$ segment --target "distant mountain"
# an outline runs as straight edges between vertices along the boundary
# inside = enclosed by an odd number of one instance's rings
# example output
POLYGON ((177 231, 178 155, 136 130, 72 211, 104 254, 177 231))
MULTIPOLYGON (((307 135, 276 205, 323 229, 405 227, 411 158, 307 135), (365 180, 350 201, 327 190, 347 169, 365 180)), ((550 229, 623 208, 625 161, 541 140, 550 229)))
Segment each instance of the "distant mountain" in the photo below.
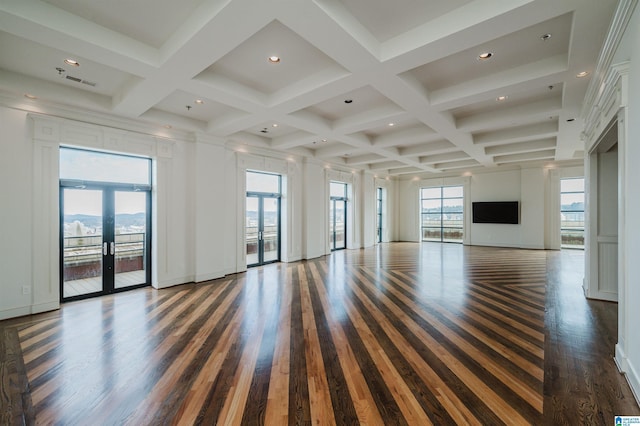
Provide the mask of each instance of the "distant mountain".
MULTIPOLYGON (((87 227, 91 228, 102 227, 102 216, 78 214, 72 215, 64 215, 64 223, 73 223, 77 221, 83 224, 87 227)), ((146 222, 146 217, 145 213, 137 213, 133 214, 116 214, 116 225, 127 227, 132 226, 144 226, 146 222)))

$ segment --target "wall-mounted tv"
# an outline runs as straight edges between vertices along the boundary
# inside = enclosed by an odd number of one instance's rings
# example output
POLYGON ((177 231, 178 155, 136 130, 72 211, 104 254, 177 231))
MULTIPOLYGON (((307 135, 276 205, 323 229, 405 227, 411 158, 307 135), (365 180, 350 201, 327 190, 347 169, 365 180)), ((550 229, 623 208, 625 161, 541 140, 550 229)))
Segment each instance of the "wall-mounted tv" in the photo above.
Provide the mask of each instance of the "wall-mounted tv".
POLYGON ((473 223, 515 224, 519 223, 519 201, 507 201, 505 202, 472 202, 472 209, 473 223))

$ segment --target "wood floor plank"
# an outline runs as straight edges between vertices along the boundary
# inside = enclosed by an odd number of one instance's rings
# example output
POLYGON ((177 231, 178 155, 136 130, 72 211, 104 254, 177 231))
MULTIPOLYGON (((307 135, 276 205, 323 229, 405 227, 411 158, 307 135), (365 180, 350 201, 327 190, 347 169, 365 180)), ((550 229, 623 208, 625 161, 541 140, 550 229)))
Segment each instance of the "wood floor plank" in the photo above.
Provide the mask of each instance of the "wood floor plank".
POLYGON ((378 370, 368 368, 370 359, 366 351, 358 350, 359 357, 353 352, 362 347, 360 339, 349 338, 347 334, 353 325, 344 320, 339 320, 348 314, 343 305, 337 302, 337 298, 331 299, 315 264, 311 263, 309 269, 314 282, 315 298, 319 299, 329 323, 336 324, 329 329, 333 340, 336 344, 336 351, 359 423, 364 424, 393 424, 396 420, 401 418, 395 409, 395 405, 387 399, 385 403, 375 400, 370 387, 374 388, 376 397, 388 392, 383 380, 377 380, 378 386, 371 386, 374 376, 378 376, 378 370), (384 421, 377 407, 385 407, 384 415, 386 414, 384 421), (365 379, 362 370, 369 372, 369 380, 365 379))
MULTIPOLYGON (((542 380, 536 380, 527 368, 518 369, 516 362, 511 369, 512 358, 504 357, 500 351, 495 351, 490 344, 486 344, 482 340, 478 339, 478 335, 471 333, 472 329, 465 329, 457 326, 455 321, 445 321, 441 315, 435 313, 436 308, 407 296, 394 288, 387 286, 391 293, 431 325, 437 331, 447 338, 452 344, 471 357, 490 373, 497 377, 515 392, 531 403, 538 411, 542 413, 542 401, 541 392, 542 380)), ((403 282, 383 271, 384 275, 388 277, 396 286, 407 289, 403 282)), ((541 374, 543 369, 536 367, 541 374)))
POLYGON ((282 286, 282 302, 279 317, 277 321, 278 327, 271 367, 271 373, 268 384, 267 404, 264 419, 264 424, 288 424, 289 414, 289 398, 287 398, 289 391, 289 385, 291 373, 290 368, 292 298, 293 298, 292 291, 293 279, 292 268, 288 267, 286 270, 285 280, 282 286))
POLYGON ((615 414, 640 415, 640 411, 623 376, 618 373, 611 357, 617 338, 617 305, 584 299, 581 288, 585 257, 582 252, 552 252, 440 244, 393 243, 360 250, 347 250, 307 261, 266 265, 218 280, 158 290, 148 288, 65 304, 57 311, 0 322, 0 424, 228 424, 232 425, 331 424, 610 424, 615 414))
POLYGON ((297 266, 300 290, 302 321, 305 332, 304 344, 305 348, 304 355, 306 359, 311 421, 314 424, 336 424, 329 385, 323 357, 322 353, 322 349, 310 293, 305 269, 303 263, 297 266))

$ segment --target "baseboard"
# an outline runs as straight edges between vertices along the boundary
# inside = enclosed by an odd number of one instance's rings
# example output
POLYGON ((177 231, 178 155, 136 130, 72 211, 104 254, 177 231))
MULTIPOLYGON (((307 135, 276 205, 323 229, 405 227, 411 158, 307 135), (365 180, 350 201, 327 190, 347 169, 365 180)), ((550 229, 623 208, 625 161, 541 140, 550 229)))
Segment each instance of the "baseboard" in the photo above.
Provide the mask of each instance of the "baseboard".
POLYGON ((640 406, 640 377, 637 370, 630 362, 625 353, 623 348, 618 344, 616 343, 614 360, 618 369, 625 377, 630 387, 636 401, 640 406))
POLYGON ((51 302, 32 305, 31 308, 31 313, 34 314, 56 310, 60 308, 60 303, 57 301, 53 302, 51 302))
POLYGON ((0 311, 0 320, 8 319, 27 315, 31 314, 31 310, 29 305, 24 307, 14 308, 0 311))
POLYGON ((226 274, 222 271, 214 271, 216 272, 212 272, 204 274, 200 274, 196 275, 195 280, 195 282, 199 282, 208 281, 224 277, 226 274))
POLYGON ((2 320, 46 312, 59 309, 59 302, 47 302, 49 303, 44 303, 3 310, 0 311, 0 320, 2 320))
POLYGON ((545 249, 544 245, 523 245, 519 248, 525 249, 538 250, 543 250, 545 249))
POLYGON ((633 394, 639 406, 640 406, 640 377, 638 374, 638 370, 635 369, 633 364, 627 360, 628 368, 626 374, 626 378, 629 384, 633 394))
POLYGON ((153 284, 153 287, 157 289, 169 288, 170 287, 187 283, 191 283, 195 281, 193 276, 186 277, 176 278, 160 281, 153 284))
POLYGON ((323 252, 319 252, 315 253, 307 253, 304 259, 308 260, 318 258, 323 256, 326 254, 323 252))
POLYGON ((627 366, 628 368, 626 355, 623 349, 620 344, 616 344, 615 347, 615 351, 614 360, 619 372, 624 373, 627 371, 627 366))

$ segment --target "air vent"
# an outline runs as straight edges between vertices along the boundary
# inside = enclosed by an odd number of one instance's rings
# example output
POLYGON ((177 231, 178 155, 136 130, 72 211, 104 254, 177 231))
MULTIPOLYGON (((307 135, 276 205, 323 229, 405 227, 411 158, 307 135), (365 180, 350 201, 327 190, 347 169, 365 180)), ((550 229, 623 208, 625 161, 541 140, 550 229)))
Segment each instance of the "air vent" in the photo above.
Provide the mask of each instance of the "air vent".
POLYGON ((97 83, 81 79, 81 78, 76 77, 68 75, 67 74, 66 79, 79 83, 85 84, 90 86, 95 87, 97 83))

